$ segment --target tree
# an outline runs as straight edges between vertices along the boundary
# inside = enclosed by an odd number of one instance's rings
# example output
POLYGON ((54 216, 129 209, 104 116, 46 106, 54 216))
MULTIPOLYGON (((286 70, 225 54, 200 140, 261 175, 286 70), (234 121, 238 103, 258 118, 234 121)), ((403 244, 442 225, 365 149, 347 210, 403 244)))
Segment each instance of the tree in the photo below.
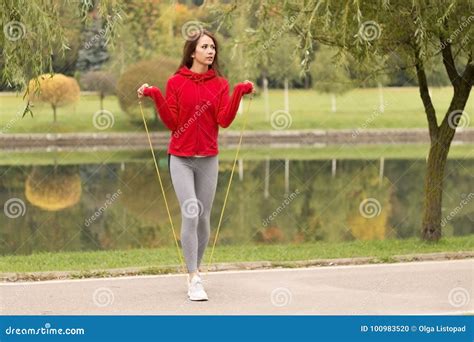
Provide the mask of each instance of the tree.
POLYGON ((301 83, 301 79, 299 61, 300 58, 296 50, 291 50, 287 49, 287 46, 294 46, 298 44, 297 37, 287 35, 283 35, 273 43, 269 51, 270 54, 269 59, 271 61, 267 67, 268 72, 268 76, 270 80, 270 87, 283 87, 285 82, 290 81, 290 84, 301 83))
MULTIPOLYGON (((470 40, 474 33, 472 12, 474 5, 470 0, 459 0, 455 2, 431 2, 420 0, 391 2, 387 0, 338 2, 325 0, 296 0, 283 3, 277 0, 253 1, 243 3, 234 0, 210 5, 214 27, 219 31, 222 26, 219 21, 231 19, 234 9, 246 7, 248 13, 255 13, 256 18, 247 30, 240 30, 241 37, 235 38, 254 48, 252 63, 259 68, 268 64, 269 53, 265 47, 272 43, 286 32, 296 34, 299 39, 298 45, 287 47, 300 51, 302 72, 308 73, 316 44, 322 44, 338 48, 341 55, 349 55, 368 66, 378 66, 377 60, 386 59, 396 54, 400 63, 374 70, 374 74, 411 70, 417 82, 427 121, 431 143, 425 180, 424 211, 422 225, 423 239, 437 241, 441 235, 441 211, 443 180, 447 157, 451 143, 462 116, 471 91, 474 75, 473 46, 470 40), (449 107, 439 123, 429 91, 428 65, 432 59, 440 57, 453 90, 453 96, 449 107)), ((79 18, 89 20, 88 13, 95 0, 83 0, 79 2, 42 1, 6 1, 0 2, 1 22, 4 32, 0 37, 2 76, 6 83, 15 85, 22 84, 42 73, 52 71, 52 62, 54 54, 62 53, 69 48, 62 19, 61 6, 70 6, 79 18), (55 50, 55 46, 62 46, 60 51, 55 50)), ((107 41, 113 42, 115 30, 124 6, 131 1, 105 0, 97 2, 99 15, 106 21, 104 35, 107 41)), ((171 37, 178 25, 173 25, 173 16, 166 17, 171 37)), ((170 6, 169 14, 173 14, 174 7, 170 6)))
MULTIPOLYGON (((133 119, 141 120, 141 115, 138 108, 138 100, 136 95, 136 91, 143 83, 147 83, 151 86, 155 86, 159 88, 164 96, 166 91, 166 84, 168 79, 176 70, 179 64, 178 62, 165 57, 158 57, 153 59, 142 61, 132 65, 121 75, 117 85, 117 94, 121 108, 133 119)), ((143 102, 144 106, 155 108, 153 101, 145 99, 143 102)))
POLYGON ((91 70, 100 70, 102 66, 109 58, 109 54, 107 50, 107 41, 105 35, 105 31, 102 18, 98 15, 96 7, 90 13, 91 22, 84 25, 82 33, 82 38, 83 44, 78 53, 77 63, 76 66, 79 71, 84 72, 91 70))
POLYGON ((332 111, 336 113, 336 96, 341 95, 350 90, 353 86, 350 79, 349 71, 342 65, 335 63, 334 58, 336 53, 335 49, 326 46, 322 46, 315 55, 315 59, 311 64, 310 72, 312 76, 313 86, 319 92, 331 94, 332 104, 332 111))
MULTIPOLYGON (((82 0, 78 1, 0 1, 0 25, 3 29, 4 34, 0 35, 0 62, 1 70, 0 77, 2 86, 11 89, 29 89, 27 81, 45 73, 53 73, 55 64, 62 70, 70 70, 64 62, 73 58, 66 51, 76 48, 74 40, 76 35, 69 29, 76 24, 66 18, 76 18, 90 23, 89 11, 96 6, 97 10, 104 22, 103 36, 106 41, 113 44, 117 29, 120 24, 123 12, 123 1, 109 0, 82 0)), ((29 101, 23 111, 23 116, 27 113, 33 115, 29 101)))
POLYGON ((218 42, 223 42, 220 46, 220 61, 225 77, 228 78, 230 84, 241 82, 246 79, 251 79, 258 75, 257 67, 253 61, 254 61, 249 54, 249 50, 245 40, 239 37, 239 33, 246 29, 249 25, 249 17, 244 7, 235 11, 231 26, 225 34, 229 36, 227 40, 223 34, 217 34, 218 42))
POLYGON ((179 59, 182 55, 183 41, 183 30, 188 25, 198 25, 198 21, 205 11, 198 9, 191 12, 188 6, 178 2, 155 0, 148 1, 123 1, 123 10, 127 13, 117 30, 117 35, 121 38, 116 41, 116 49, 110 51, 111 59, 108 68, 113 70, 118 73, 123 73, 127 65, 155 57, 157 54, 175 59, 179 59))
MULTIPOLYGON (((473 44, 469 42, 474 33, 472 12, 474 8, 472 1, 462 0, 455 2, 439 2, 435 3, 421 0, 392 2, 386 1, 356 1, 348 2, 310 1, 293 1, 282 6, 280 1, 270 0, 261 3, 257 13, 259 20, 256 27, 252 28, 254 35, 253 42, 266 42, 274 27, 281 27, 288 22, 288 18, 295 18, 287 27, 288 31, 294 32, 301 38, 302 62, 303 71, 310 68, 310 60, 316 43, 337 47, 341 54, 349 55, 368 66, 378 65, 377 61, 381 58, 387 59, 396 52, 403 69, 414 70, 429 129, 430 145, 424 189, 424 209, 422 223, 422 239, 436 242, 441 236, 441 208, 445 167, 450 145, 462 116, 471 91, 474 78, 473 44), (426 66, 433 57, 441 55, 445 71, 449 78, 453 89, 453 96, 450 104, 439 124, 429 90, 426 71, 426 66)), ((390 68, 374 70, 374 74, 389 72, 390 68)))
POLYGON ((82 76, 80 81, 81 85, 84 90, 93 91, 97 91, 99 95, 100 99, 100 109, 103 110, 103 100, 106 95, 110 95, 115 94, 116 86, 116 80, 114 76, 110 73, 102 71, 90 71, 82 76))
POLYGON ((68 16, 81 19, 87 22, 91 20, 89 13, 90 8, 96 3, 98 12, 105 22, 104 36, 107 41, 113 42, 117 28, 120 24, 123 10, 122 1, 108 0, 99 1, 83 0, 74 2, 66 1, 42 1, 40 5, 34 1, 0 1, 0 22, 5 34, 0 35, 0 45, 2 52, 1 62, 2 66, 1 76, 3 81, 9 84, 26 86, 29 79, 36 77, 42 73, 53 73, 53 61, 55 56, 62 55, 70 48, 66 30, 70 23, 63 22, 65 9, 71 10, 68 16))
POLYGON ((52 68, 55 73, 61 73, 69 76, 73 76, 76 70, 76 65, 79 52, 82 45, 81 36, 81 28, 83 24, 80 17, 77 16, 74 6, 69 6, 61 5, 60 10, 61 16, 60 23, 64 28, 64 32, 68 46, 64 53, 58 53, 63 48, 58 42, 53 48, 52 63, 52 68))
POLYGON ((53 111, 54 122, 56 123, 57 121, 56 111, 58 107, 73 103, 78 101, 80 92, 79 86, 77 82, 74 78, 59 74, 52 75, 50 74, 46 74, 40 76, 36 79, 30 81, 28 86, 29 100, 32 101, 37 100, 51 104, 53 111))

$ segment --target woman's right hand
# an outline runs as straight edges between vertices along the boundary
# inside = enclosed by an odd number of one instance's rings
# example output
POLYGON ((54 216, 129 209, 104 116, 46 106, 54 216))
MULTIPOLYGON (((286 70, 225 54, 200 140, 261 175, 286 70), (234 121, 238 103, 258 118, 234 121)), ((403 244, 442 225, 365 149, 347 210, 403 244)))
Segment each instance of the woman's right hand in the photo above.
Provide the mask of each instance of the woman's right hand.
POLYGON ((245 84, 247 84, 248 83, 252 85, 252 89, 250 93, 253 94, 257 93, 256 92, 255 88, 254 83, 248 80, 246 80, 242 83, 245 84))
POLYGON ((138 88, 137 92, 138 98, 142 98, 144 96, 143 93, 145 88, 149 87, 150 86, 146 83, 143 84, 143 85, 138 88))

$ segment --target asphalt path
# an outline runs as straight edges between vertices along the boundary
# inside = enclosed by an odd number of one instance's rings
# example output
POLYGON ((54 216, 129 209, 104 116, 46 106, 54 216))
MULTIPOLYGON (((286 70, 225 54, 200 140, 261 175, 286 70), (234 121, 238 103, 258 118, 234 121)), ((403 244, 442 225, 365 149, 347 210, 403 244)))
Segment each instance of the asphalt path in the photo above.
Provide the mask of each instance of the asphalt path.
POLYGON ((473 271, 474 259, 447 261, 431 261, 385 264, 240 271, 228 271, 203 274, 203 282, 210 301, 192 303, 187 297, 186 275, 180 274, 174 275, 142 276, 75 280, 61 280, 34 282, 0 283, 0 315, 123 315, 332 315, 439 315, 473 314, 473 271))

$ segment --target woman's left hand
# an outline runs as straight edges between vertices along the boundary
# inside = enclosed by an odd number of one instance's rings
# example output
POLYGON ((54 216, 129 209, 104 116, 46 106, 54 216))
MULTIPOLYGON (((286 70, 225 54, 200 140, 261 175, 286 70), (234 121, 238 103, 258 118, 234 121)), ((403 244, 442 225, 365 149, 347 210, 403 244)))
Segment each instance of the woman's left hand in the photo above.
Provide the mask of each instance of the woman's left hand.
POLYGON ((256 89, 255 88, 254 83, 248 80, 246 80, 242 83, 250 83, 252 85, 252 89, 251 94, 255 94, 256 93, 256 89))

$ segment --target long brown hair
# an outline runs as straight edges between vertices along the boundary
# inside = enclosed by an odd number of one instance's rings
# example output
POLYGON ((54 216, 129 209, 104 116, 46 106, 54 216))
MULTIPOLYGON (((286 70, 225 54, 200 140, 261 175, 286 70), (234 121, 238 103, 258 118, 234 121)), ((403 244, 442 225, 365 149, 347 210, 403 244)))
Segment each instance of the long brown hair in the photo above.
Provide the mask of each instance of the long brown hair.
POLYGON ((212 64, 208 67, 215 71, 218 76, 221 75, 219 66, 218 57, 218 43, 216 37, 209 31, 204 29, 200 30, 192 36, 187 39, 184 45, 183 51, 183 55, 182 60, 177 70, 184 66, 191 68, 193 63, 193 58, 190 56, 195 52, 198 41, 204 34, 209 37, 213 40, 215 47, 215 55, 212 64))

